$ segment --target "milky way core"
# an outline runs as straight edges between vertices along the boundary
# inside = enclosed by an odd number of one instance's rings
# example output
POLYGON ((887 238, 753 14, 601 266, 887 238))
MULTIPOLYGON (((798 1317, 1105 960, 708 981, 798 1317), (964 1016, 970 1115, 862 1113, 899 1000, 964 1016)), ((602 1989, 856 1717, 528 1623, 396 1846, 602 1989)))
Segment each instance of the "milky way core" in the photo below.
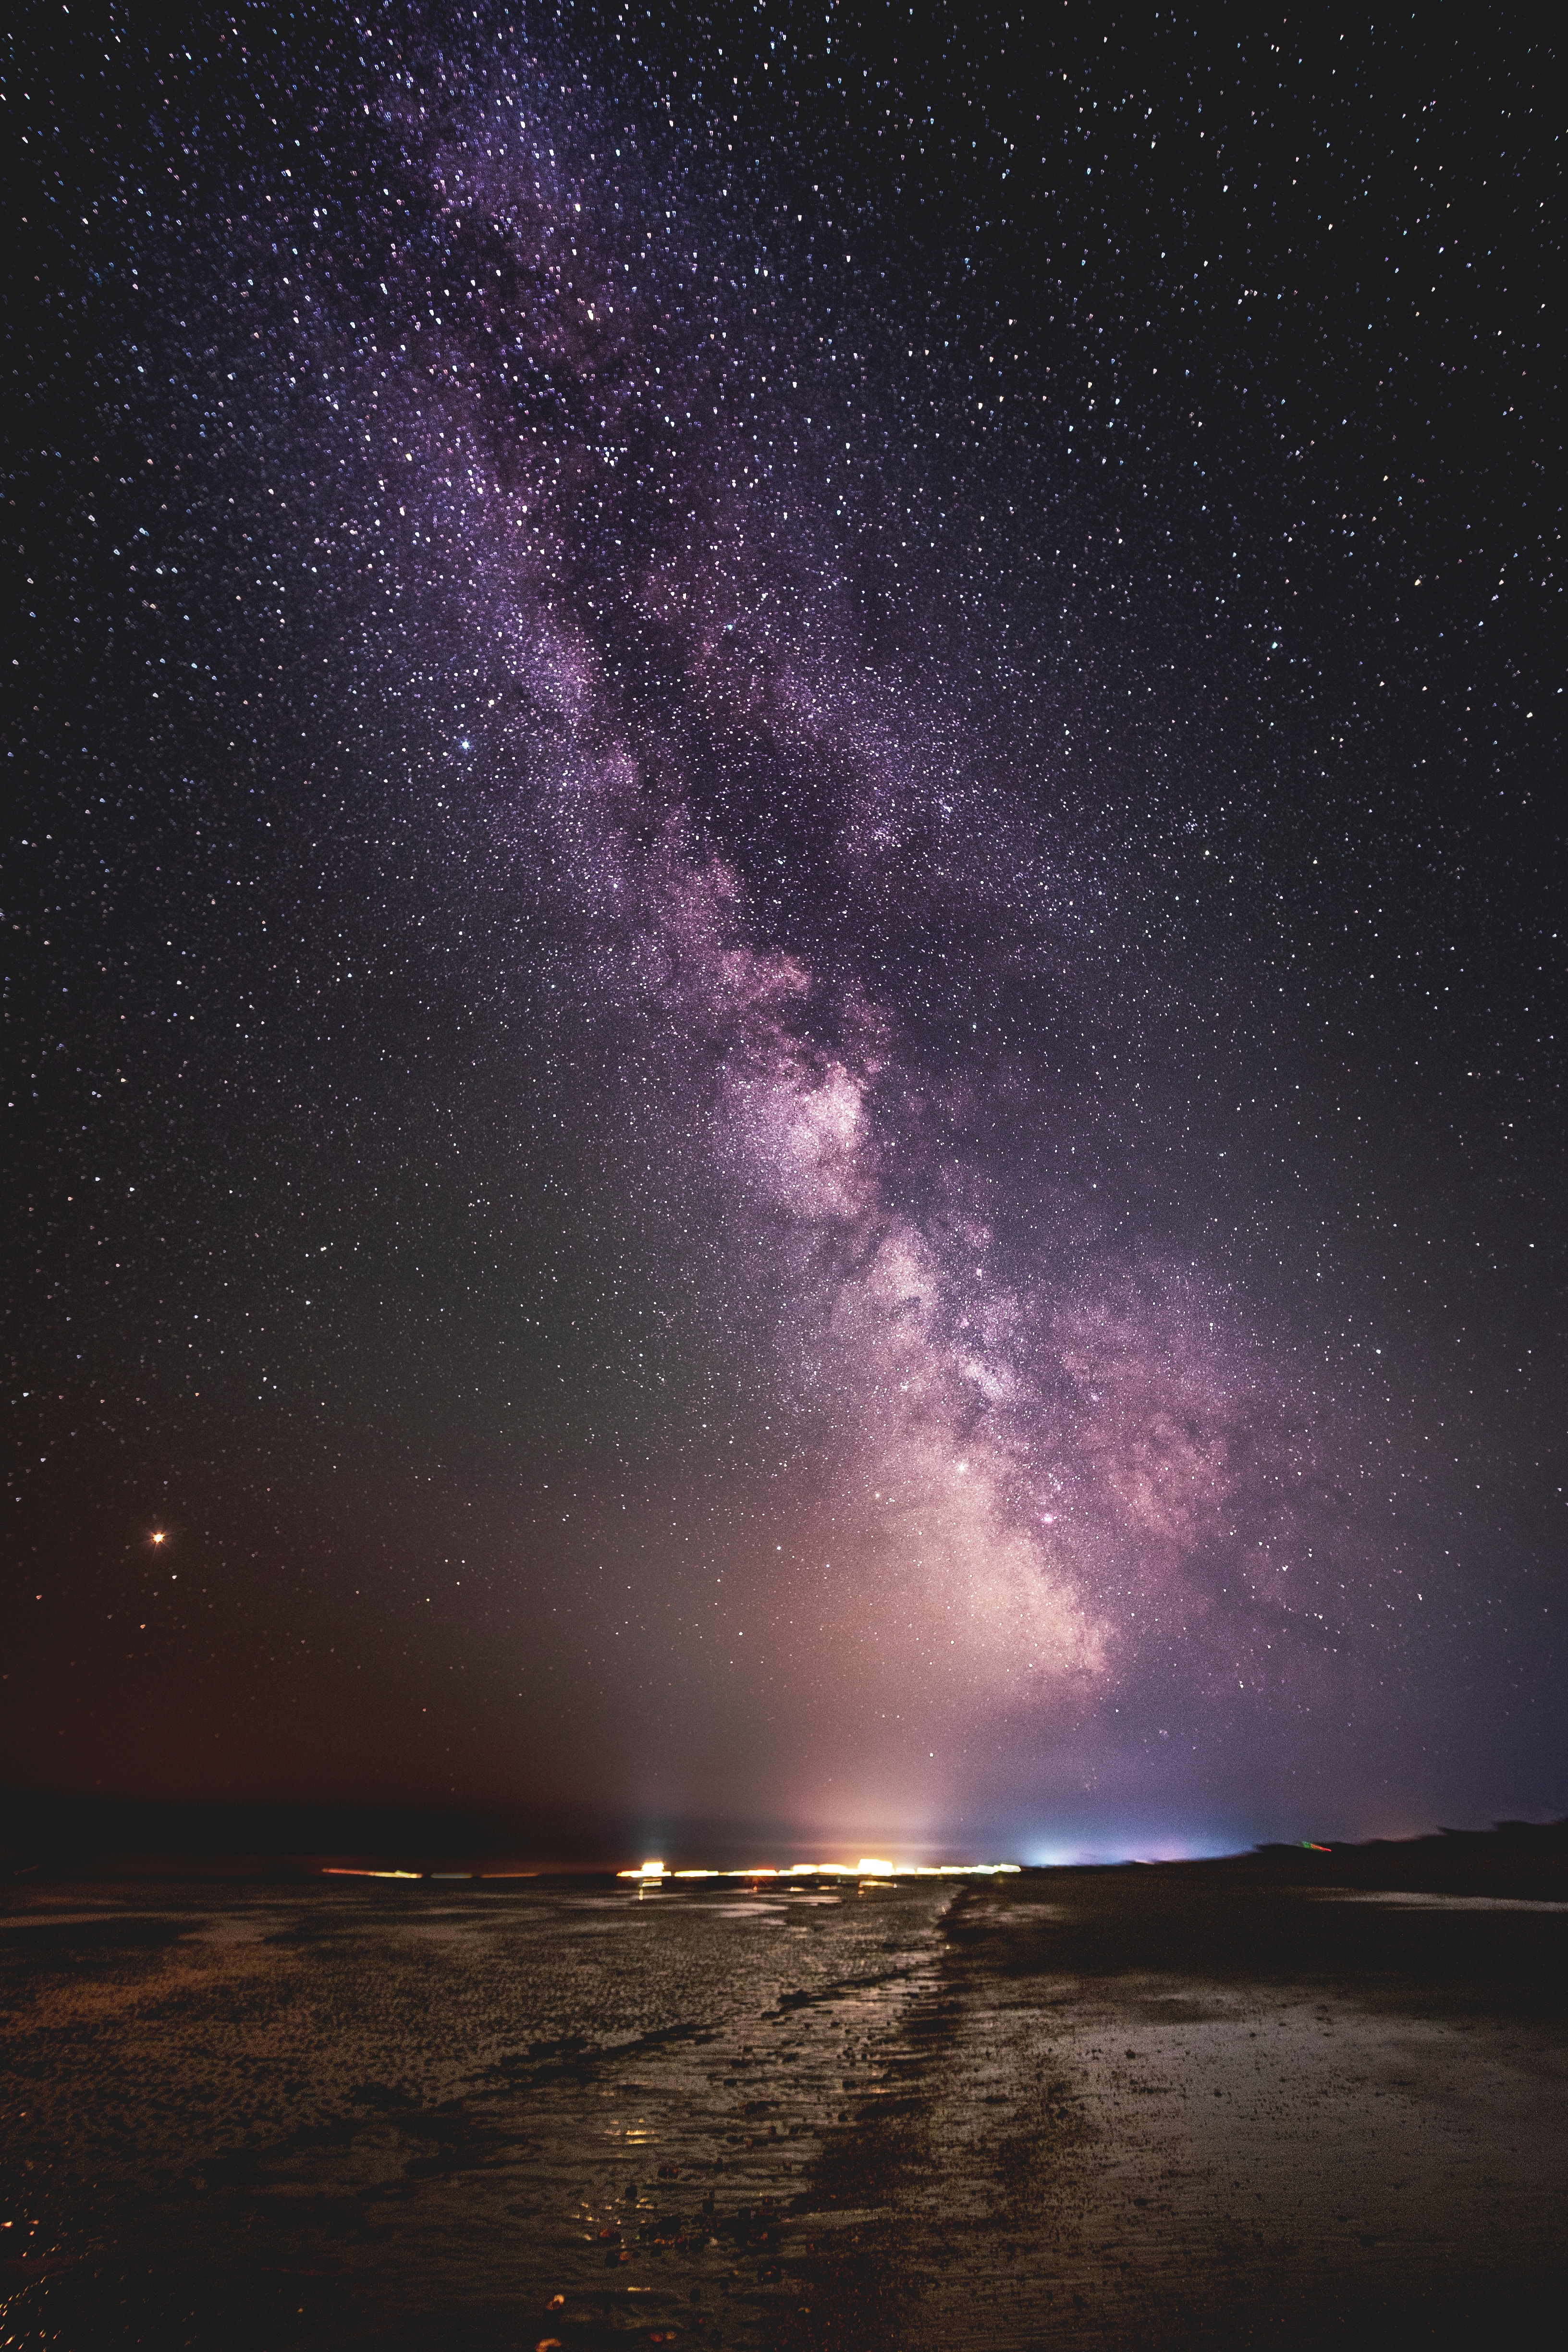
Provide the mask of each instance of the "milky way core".
POLYGON ((13 1473, 5 1770, 26 1785, 162 1795, 481 1804, 689 1845, 709 1832, 1056 1855, 1165 1852, 1563 1809, 1562 871, 1542 304, 1551 281, 1534 53, 1518 31, 1303 37, 1260 20, 1219 56, 1199 26, 1026 32, 982 11, 896 35, 890 19, 393 8, 205 13, 177 47, 120 11, 103 34, 39 18, 12 88, 28 192, 13 341, 27 397, 12 473, 23 644, 11 755, 13 1473))

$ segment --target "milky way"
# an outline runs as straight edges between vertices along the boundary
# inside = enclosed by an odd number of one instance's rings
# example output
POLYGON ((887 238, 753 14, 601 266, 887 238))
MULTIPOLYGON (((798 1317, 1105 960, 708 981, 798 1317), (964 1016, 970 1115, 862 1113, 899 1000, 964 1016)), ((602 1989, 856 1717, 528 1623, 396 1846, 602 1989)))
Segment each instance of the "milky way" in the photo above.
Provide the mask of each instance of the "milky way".
POLYGON ((16 476, 27 687, 12 758, 27 783, 7 897, 20 1016, 14 1538, 12 1778, 152 1793, 481 1801, 689 1840, 716 1829, 1126 1852, 1562 1808, 1561 869, 1551 810, 1550 555, 1534 58, 1527 47, 1300 47, 1280 22, 1217 58, 1196 31, 1032 42, 987 17, 897 44, 883 23, 392 11, 203 18, 189 48, 50 32, 16 73, 32 188, 18 350, 32 400, 16 476))

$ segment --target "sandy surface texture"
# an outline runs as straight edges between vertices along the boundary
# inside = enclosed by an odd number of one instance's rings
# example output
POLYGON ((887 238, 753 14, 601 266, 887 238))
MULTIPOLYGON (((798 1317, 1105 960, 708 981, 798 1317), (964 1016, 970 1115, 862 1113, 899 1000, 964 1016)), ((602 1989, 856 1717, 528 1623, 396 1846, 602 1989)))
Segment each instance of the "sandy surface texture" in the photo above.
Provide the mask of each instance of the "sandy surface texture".
POLYGON ((902 2020, 904 2100, 867 2113, 818 2165, 816 2192, 856 2221, 833 2255, 800 2341, 868 2347, 1439 2343, 1512 2326, 1529 2342, 1556 2341, 1568 2265, 1568 1906, 1471 1897, 1342 1895, 1246 1868, 1049 1874, 1011 1892, 972 1891, 948 1923, 940 1990, 913 2002, 902 2020))
POLYGON ((0 2344, 5 2351, 362 2346, 483 2352, 637 2341, 810 2352, 993 2346, 1365 2345, 1556 2339, 1568 2239, 1568 1908, 1546 1899, 1338 1889, 1268 1864, 1043 1874, 1000 1885, 640 1894, 611 1886, 48 1886, 9 1896, 0 1919, 0 2344))
POLYGON ((931 1983, 951 1886, 668 1892, 578 1885, 500 1888, 343 1885, 322 1887, 58 1887, 12 1896, 1 1919, 0 2346, 80 2352, 123 2347, 505 2347, 637 2337, 747 2347, 773 2343, 801 2271, 791 2210, 827 2137, 846 2127, 905 2006, 931 1983))

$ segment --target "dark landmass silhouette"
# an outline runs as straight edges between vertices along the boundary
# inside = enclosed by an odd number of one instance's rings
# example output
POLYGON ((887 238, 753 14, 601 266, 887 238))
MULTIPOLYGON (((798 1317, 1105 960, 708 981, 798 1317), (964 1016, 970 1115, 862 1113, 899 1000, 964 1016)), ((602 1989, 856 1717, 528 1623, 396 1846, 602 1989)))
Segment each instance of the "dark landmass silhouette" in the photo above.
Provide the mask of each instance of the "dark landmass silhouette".
POLYGON ((66 1792, 12 1790, 0 1794, 0 1872, 119 1869, 138 1859, 247 1873, 268 1864, 286 1875, 296 1859, 342 1856, 391 1862, 412 1856, 433 1862, 483 1853, 509 1853, 549 1863, 607 1865, 624 1857, 626 1839, 616 1840, 613 1825, 558 1817, 546 1822, 480 1809, 446 1811, 359 1804, 200 1802, 89 1796, 66 1792))
POLYGON ((1307 1847, 1270 1843, 1255 1849, 1258 1856, 1287 1868, 1301 1881, 1374 1891, 1492 1895, 1501 1898, 1551 1900, 1568 1899, 1568 1818, 1540 1823, 1507 1820, 1482 1831, 1445 1828, 1420 1837, 1307 1847))
MULTIPOLYGON (((440 1810, 349 1804, 196 1802, 12 1789, 0 1792, 0 1877, 89 1872, 283 1876, 314 1873, 327 1861, 422 1869, 451 1866, 603 1871, 642 1857, 647 1830, 639 1820, 479 1808, 440 1810)), ((1516 1899, 1568 1899, 1568 1818, 1547 1822, 1505 1821, 1483 1830, 1445 1828, 1423 1836, 1361 1842, 1273 1842, 1234 1856, 1161 1863, 1078 1865, 1192 1874, 1279 1872, 1294 1882, 1388 1891, 1488 1895, 1516 1899)), ((742 1868, 763 1856, 778 1862, 816 1847, 790 1824, 684 1822, 671 1829, 667 1844, 721 1868, 742 1868)))

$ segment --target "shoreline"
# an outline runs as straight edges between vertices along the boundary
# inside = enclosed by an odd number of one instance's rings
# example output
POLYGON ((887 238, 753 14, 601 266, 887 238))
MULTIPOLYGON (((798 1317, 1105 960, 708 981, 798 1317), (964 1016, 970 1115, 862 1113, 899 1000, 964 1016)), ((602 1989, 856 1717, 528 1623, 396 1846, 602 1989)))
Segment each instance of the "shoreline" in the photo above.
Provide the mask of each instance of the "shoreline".
POLYGON ((924 2352, 924 2347, 1412 2345, 1557 2321, 1568 2279, 1568 1902, 1300 1885, 1268 1861, 1157 1872, 1073 1873, 963 1895, 945 1921, 940 1985, 905 2020, 896 2086, 822 2153, 801 2210, 821 2233, 810 2302, 785 2340, 799 2352, 924 2352))
POLYGON ((631 1891, 606 1884, 29 1882, 0 1906, 4 2054, 18 2097, 0 2136, 5 2214, 29 2233, 0 2244, 0 2306, 16 2345, 367 2347, 490 2352, 660 2343, 744 2352, 926 2352, 952 2347, 1416 2344, 1450 2338, 1457 2314, 1533 2329, 1561 2310, 1568 2231, 1568 1889, 1534 1863, 1510 1891, 1368 1886, 1369 1868, 1261 1854, 1224 1863, 1045 1872, 962 1885, 631 1891))

